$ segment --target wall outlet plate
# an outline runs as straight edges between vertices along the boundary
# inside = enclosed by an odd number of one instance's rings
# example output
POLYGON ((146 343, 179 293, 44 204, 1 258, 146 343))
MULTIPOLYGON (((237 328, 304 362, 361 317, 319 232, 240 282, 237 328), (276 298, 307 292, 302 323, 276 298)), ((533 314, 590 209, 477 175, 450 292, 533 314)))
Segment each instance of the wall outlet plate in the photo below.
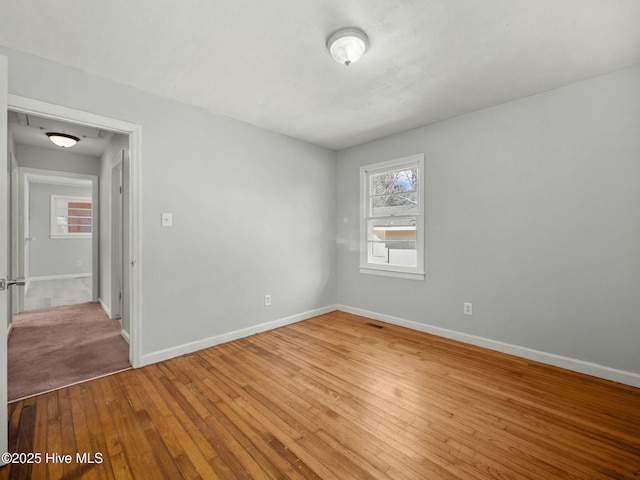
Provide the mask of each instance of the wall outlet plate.
POLYGON ((464 302, 463 305, 463 314, 471 316, 472 314, 472 303, 466 302, 464 302))
POLYGON ((264 305, 266 306, 270 306, 272 301, 271 296, 272 295, 268 294, 264 296, 264 305))

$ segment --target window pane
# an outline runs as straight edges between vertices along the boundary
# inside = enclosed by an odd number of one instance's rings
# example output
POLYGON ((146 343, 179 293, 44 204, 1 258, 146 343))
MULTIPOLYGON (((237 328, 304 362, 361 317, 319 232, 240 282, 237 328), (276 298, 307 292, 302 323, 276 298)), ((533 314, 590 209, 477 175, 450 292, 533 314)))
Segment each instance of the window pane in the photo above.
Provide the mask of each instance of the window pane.
POLYGON ((65 217, 58 217, 60 216, 56 217, 56 223, 54 227, 54 234, 63 234, 67 233, 67 218, 65 217))
POLYGON ((371 184, 371 195, 392 194, 418 190, 418 167, 410 169, 403 169, 394 171, 390 171, 377 174, 372 174, 370 178, 371 184))
POLYGON ((413 267, 417 265, 416 236, 416 218, 411 219, 376 219, 368 221, 367 235, 368 251, 368 261, 371 263, 413 267))
POLYGON ((69 226, 68 231, 70 233, 91 233, 91 204, 86 202, 68 202, 68 222, 69 226))
POLYGON ((404 193, 384 195, 375 196, 371 198, 372 205, 371 216, 382 216, 405 215, 415 215, 419 213, 418 192, 413 191, 404 193))
POLYGON ((52 230, 52 234, 57 235, 73 235, 75 234, 92 235, 92 202, 80 199, 63 198, 52 196, 55 201, 55 221, 52 230))

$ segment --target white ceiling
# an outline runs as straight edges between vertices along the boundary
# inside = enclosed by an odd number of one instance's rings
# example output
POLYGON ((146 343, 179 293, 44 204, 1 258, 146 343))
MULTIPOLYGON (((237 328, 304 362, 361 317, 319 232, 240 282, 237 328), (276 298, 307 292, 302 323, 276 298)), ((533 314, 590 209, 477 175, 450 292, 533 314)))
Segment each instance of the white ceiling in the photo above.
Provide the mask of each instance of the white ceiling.
POLYGON ((339 149, 640 63, 640 0, 272 0, 268 1, 246 0, 69 0, 61 3, 48 0, 0 0, 0 44, 45 58, 259 126, 329 148, 339 149), (326 37, 343 26, 359 26, 369 35, 370 48, 361 61, 349 67, 333 62, 325 47, 326 37))

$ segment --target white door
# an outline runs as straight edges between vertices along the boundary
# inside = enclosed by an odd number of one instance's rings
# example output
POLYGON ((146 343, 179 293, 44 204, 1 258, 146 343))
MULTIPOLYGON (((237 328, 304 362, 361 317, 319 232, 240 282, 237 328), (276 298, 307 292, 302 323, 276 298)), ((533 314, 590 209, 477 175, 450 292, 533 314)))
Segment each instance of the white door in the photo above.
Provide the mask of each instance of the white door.
MULTIPOLYGON (((7 140, 7 111, 8 81, 8 58, 0 55, 0 282, 6 281, 9 268, 9 249, 10 243, 9 232, 10 210, 9 212, 8 164, 7 153, 8 149, 7 140)), ((10 296, 7 288, 0 287, 0 333, 5 337, 0 339, 0 454, 7 452, 8 448, 7 399, 7 332, 10 304, 10 296)), ((5 463, 0 455, 0 465, 5 463)))
MULTIPOLYGON (((19 221, 22 233, 22 240, 21 248, 12 252, 13 256, 18 257, 19 264, 18 275, 27 279, 30 277, 30 248, 32 239, 30 231, 30 220, 29 216, 30 208, 30 182, 26 180, 25 176, 22 189, 23 193, 22 206, 23 208, 22 217, 19 221)), ((20 312, 26 310, 25 297, 26 293, 25 288, 21 289, 19 309, 20 312)))
POLYGON ((123 163, 122 161, 112 169, 111 224, 111 232, 112 236, 111 243, 112 257, 111 274, 112 284, 111 289, 112 299, 111 303, 112 311, 112 318, 122 318, 123 266, 123 234, 122 221, 123 217, 122 212, 122 167, 123 163))
MULTIPOLYGON (((11 208, 10 217, 10 226, 11 248, 9 254, 10 263, 9 274, 14 278, 24 276, 20 274, 21 270, 20 268, 21 264, 19 260, 19 245, 22 240, 21 234, 20 236, 18 211, 19 199, 18 193, 19 177, 18 165, 13 152, 10 152, 8 160, 10 167, 10 178, 8 179, 11 198, 9 203, 11 208)), ((16 314, 21 311, 20 306, 23 305, 24 292, 25 288, 18 288, 10 291, 11 303, 12 302, 10 315, 16 314)))

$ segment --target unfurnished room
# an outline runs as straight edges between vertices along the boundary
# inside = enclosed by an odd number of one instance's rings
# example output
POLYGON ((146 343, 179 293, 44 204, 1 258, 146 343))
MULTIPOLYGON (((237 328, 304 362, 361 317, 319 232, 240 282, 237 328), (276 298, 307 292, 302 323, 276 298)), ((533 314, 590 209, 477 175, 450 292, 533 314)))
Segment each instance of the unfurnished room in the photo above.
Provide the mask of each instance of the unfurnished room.
POLYGON ((8 327, 0 351, 0 479, 502 479, 639 479, 640 473, 640 3, 635 0, 407 0, 141 1, 131 2, 0 0, 0 229, 0 323, 8 327))

